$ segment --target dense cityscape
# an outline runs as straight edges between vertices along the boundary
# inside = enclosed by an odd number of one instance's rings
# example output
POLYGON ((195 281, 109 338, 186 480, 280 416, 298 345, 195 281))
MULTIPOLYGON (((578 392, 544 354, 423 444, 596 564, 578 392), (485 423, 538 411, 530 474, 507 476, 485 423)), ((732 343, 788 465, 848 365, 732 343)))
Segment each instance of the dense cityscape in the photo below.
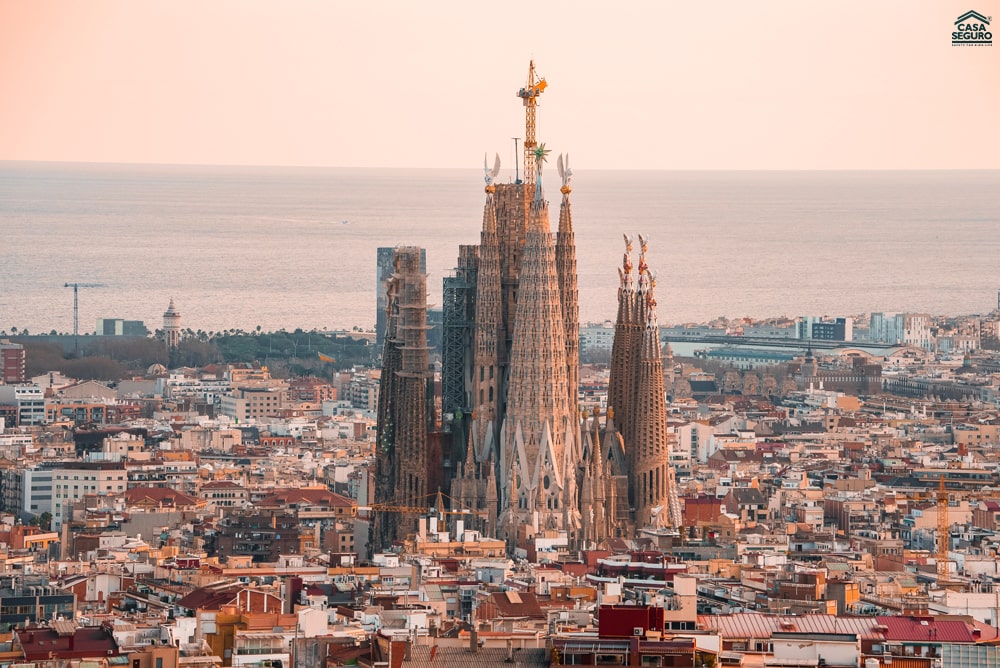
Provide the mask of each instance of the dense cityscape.
POLYGON ((94 331, 76 321, 73 334, 4 332, 0 340, 0 660, 9 666, 170 668, 453 665, 813 666, 935 668, 1000 665, 1000 309, 966 317, 912 312, 819 315, 668 325, 669 304, 657 302, 656 245, 639 230, 622 230, 623 244, 607 256, 619 279, 613 320, 580 324, 570 162, 536 139, 536 102, 547 87, 532 67, 518 95, 526 112, 518 180, 498 184, 499 157, 486 163, 480 243, 456 248, 455 270, 438 289, 427 284, 425 249, 415 244, 381 248, 371 276, 377 302, 375 331, 205 332, 184 318, 184 295, 169 302, 157 327, 118 317, 101 318, 94 331))

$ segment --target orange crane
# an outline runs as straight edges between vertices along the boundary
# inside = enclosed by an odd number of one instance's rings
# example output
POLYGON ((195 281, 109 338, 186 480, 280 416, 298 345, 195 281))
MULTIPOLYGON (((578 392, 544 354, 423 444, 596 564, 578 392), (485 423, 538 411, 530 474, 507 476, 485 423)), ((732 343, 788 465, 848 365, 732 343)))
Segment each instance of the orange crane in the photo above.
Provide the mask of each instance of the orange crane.
POLYGON ((535 156, 534 152, 537 145, 536 136, 536 111, 537 99, 546 88, 547 84, 544 78, 536 79, 535 67, 532 59, 529 65, 529 70, 527 84, 518 91, 517 96, 521 98, 526 111, 526 133, 523 147, 524 151, 524 179, 526 183, 535 184, 535 156))
POLYGON ((368 506, 359 506, 358 511, 369 510, 376 512, 407 513, 424 514, 451 515, 473 515, 483 517, 487 516, 487 511, 461 510, 439 510, 432 507, 399 505, 375 503, 368 506))
POLYGON ((370 510, 376 512, 407 513, 423 514, 452 515, 473 515, 486 518, 489 514, 485 511, 478 511, 466 509, 450 510, 444 510, 443 497, 448 496, 449 500, 456 501, 451 497, 444 494, 439 490, 436 495, 436 507, 402 505, 379 503, 374 503, 369 506, 361 506, 357 510, 370 510))

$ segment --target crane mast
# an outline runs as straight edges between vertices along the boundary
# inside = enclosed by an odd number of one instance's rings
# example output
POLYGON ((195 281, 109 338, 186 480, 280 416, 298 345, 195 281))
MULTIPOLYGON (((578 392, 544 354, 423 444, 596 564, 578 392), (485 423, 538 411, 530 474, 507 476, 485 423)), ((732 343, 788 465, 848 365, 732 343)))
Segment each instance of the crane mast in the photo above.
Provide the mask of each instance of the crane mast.
POLYGON ((548 85, 544 78, 537 79, 534 62, 530 60, 527 84, 518 91, 517 95, 522 99, 526 114, 526 129, 523 147, 524 153, 524 183, 534 184, 536 179, 534 150, 537 146, 536 133, 536 113, 537 99, 548 85))
POLYGON ((79 288, 93 288, 108 287, 104 284, 100 283, 87 283, 76 282, 72 283, 64 283, 65 288, 73 287, 73 303, 74 321, 73 332, 75 339, 75 347, 78 353, 79 349, 79 299, 78 301, 79 288))

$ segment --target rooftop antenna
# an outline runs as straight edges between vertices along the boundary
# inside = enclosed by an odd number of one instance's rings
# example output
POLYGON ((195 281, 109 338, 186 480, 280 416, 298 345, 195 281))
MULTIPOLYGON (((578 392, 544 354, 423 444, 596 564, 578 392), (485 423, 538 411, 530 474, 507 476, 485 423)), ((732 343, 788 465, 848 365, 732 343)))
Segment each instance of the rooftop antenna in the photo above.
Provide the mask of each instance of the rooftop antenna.
MULTIPOLYGON (((519 161, 517 158, 518 145, 519 137, 514 137, 513 139, 515 144, 514 151, 515 157, 514 161, 515 167, 515 184, 520 184, 521 180, 519 174, 519 161)), ((1000 304, 1000 291, 998 291, 998 304, 1000 304)))

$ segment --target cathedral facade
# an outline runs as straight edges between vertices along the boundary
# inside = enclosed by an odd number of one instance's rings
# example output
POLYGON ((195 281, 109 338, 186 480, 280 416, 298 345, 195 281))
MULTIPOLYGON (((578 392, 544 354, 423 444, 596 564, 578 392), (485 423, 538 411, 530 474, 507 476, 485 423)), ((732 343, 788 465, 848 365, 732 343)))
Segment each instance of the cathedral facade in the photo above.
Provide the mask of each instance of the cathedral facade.
MULTIPOLYGON (((577 274, 568 161, 559 157, 560 199, 557 229, 553 233, 544 185, 557 180, 544 173, 547 151, 533 142, 524 159, 524 181, 494 184, 500 165, 486 171, 485 201, 479 245, 461 247, 456 276, 445 280, 442 422, 450 438, 443 485, 452 513, 465 513, 466 526, 506 540, 512 550, 542 531, 564 532, 572 547, 592 546, 612 536, 630 536, 643 527, 677 528, 681 517, 669 455, 672 442, 666 423, 666 404, 653 275, 646 266, 646 241, 642 238, 637 270, 633 266, 633 245, 629 238, 619 271, 618 308, 606 415, 581 413, 578 405, 579 331, 577 274)), ((381 392, 387 403, 379 416, 380 462, 387 447, 413 453, 419 468, 405 472, 400 468, 411 456, 393 457, 394 465, 384 467, 383 488, 397 502, 415 502, 436 492, 414 474, 426 462, 413 449, 430 447, 415 434, 427 417, 426 375, 403 384, 416 370, 403 363, 404 351, 426 345, 412 336, 402 350, 392 350, 390 341, 402 341, 403 307, 390 314, 381 392)), ((528 136, 533 138, 535 120, 532 108, 528 118, 528 136)))

